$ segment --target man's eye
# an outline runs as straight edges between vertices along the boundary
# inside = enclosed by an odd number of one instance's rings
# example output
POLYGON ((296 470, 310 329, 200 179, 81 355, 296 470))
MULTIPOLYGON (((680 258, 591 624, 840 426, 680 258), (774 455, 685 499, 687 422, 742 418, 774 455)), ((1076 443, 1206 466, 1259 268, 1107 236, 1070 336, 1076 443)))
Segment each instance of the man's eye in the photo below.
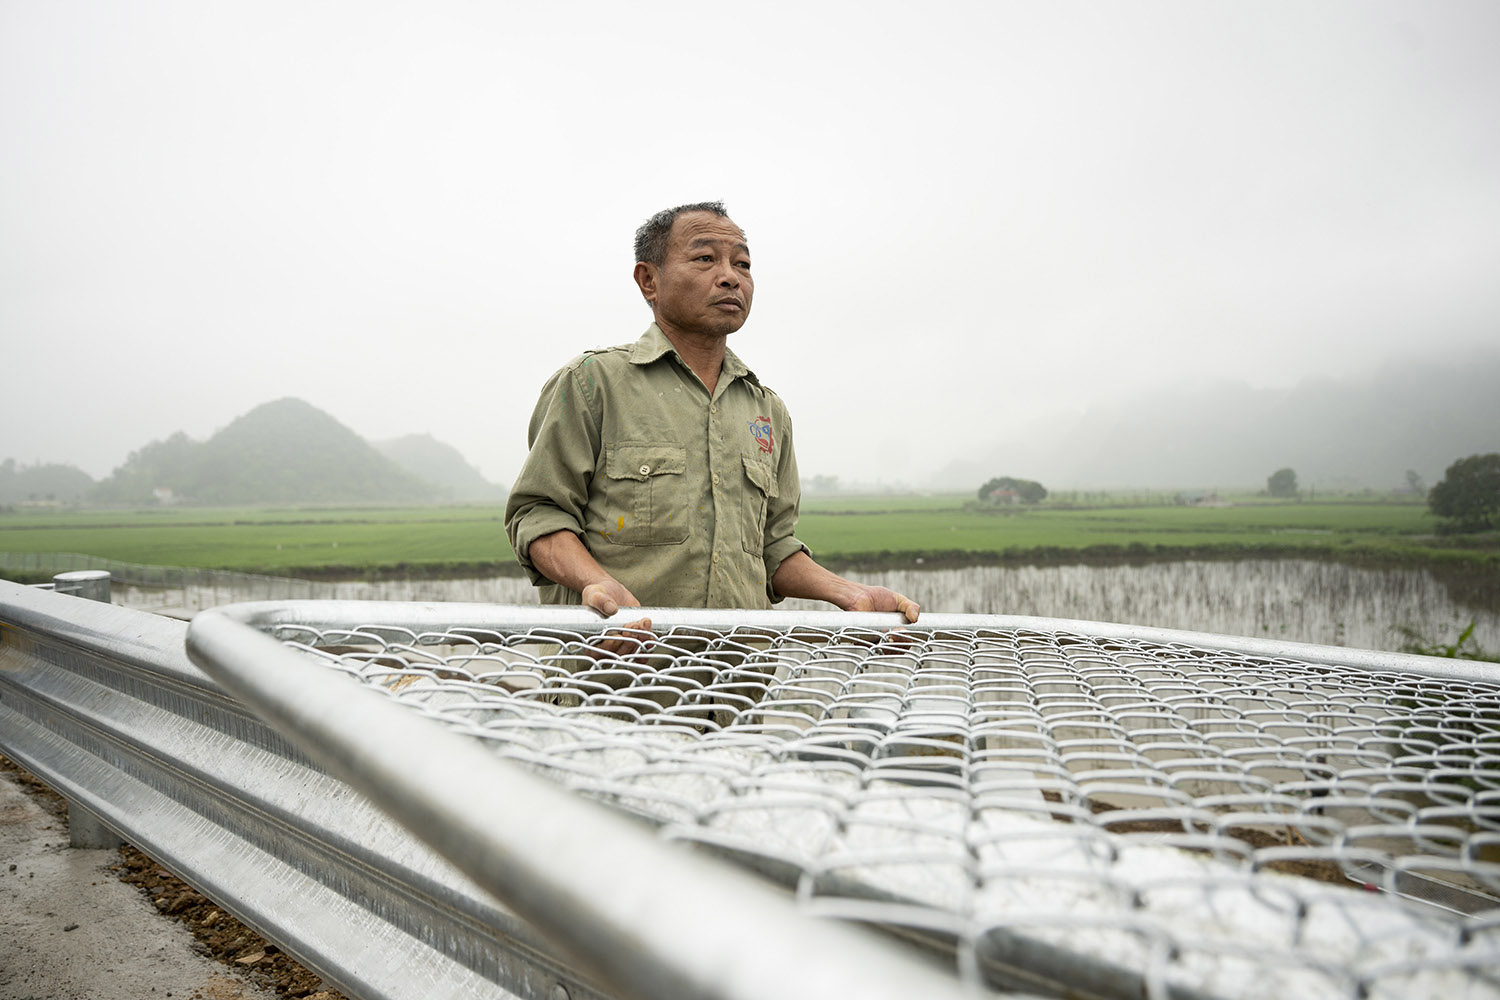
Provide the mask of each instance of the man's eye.
POLYGON ((709 261, 711 262, 713 258, 712 255, 705 254, 697 257, 696 260, 699 261, 709 261))
POLYGON ((739 261, 736 266, 740 267, 746 270, 750 270, 751 266, 750 261, 739 261))

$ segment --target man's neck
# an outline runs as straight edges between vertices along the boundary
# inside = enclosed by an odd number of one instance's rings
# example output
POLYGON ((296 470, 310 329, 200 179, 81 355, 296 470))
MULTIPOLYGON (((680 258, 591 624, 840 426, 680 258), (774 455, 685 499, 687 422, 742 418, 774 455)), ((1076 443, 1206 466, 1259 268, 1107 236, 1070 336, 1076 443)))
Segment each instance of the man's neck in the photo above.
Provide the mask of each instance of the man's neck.
POLYGON ((677 352, 699 378, 712 396, 716 388, 726 353, 727 335, 718 335, 686 332, 670 329, 658 322, 658 326, 677 352))

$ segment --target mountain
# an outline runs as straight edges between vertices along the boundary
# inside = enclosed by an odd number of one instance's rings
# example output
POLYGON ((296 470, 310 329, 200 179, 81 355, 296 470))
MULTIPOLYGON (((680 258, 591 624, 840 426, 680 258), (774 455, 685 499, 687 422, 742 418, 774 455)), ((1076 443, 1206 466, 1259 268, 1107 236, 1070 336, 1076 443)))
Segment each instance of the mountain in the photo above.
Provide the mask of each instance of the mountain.
POLYGON ((414 434, 395 439, 374 443, 374 447, 407 472, 446 491, 453 499, 463 501, 484 501, 505 499, 506 488, 485 480, 477 469, 468 463, 456 448, 436 440, 429 434, 414 434))
POLYGON ((1392 489, 1404 485, 1406 470, 1414 470, 1431 485, 1453 461, 1469 455, 1500 450, 1500 356, 1486 355, 1449 363, 1410 361, 1390 364, 1365 379, 1307 381, 1288 389, 1255 389, 1232 380, 1139 393, 1125 403, 1099 406, 1065 419, 1037 420, 982 442, 969 456, 951 462, 933 477, 941 488, 975 489, 992 476, 1004 474, 1037 479, 1050 487, 1260 487, 1277 468, 1292 467, 1303 487, 1392 489))
POLYGON ((124 464, 96 486, 91 498, 99 502, 138 503, 190 501, 205 504, 380 502, 423 502, 444 499, 443 491, 407 472, 337 420, 300 399, 287 398, 257 406, 200 444, 179 433, 133 452, 124 464))
POLYGON ((35 502, 79 503, 94 484, 93 479, 82 471, 70 465, 53 463, 18 466, 14 459, 7 458, 0 466, 0 504, 35 502))

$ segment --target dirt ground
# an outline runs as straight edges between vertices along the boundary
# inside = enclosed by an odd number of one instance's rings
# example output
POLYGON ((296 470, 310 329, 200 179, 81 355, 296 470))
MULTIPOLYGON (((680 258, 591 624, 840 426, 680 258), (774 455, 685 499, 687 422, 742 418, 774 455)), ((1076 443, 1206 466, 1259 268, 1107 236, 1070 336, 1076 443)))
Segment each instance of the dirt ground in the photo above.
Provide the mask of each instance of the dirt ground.
MULTIPOLYGON (((135 886, 161 915, 180 923, 196 940, 195 950, 223 964, 238 979, 246 980, 259 990, 292 1000, 347 1000, 341 993, 324 986, 320 978, 135 848, 127 844, 119 849, 118 859, 104 868, 121 882, 135 886)), ((32 775, 0 755, 0 769, 65 832, 67 811, 65 800, 32 775)), ((217 1000, 221 997, 245 995, 233 988, 233 980, 226 976, 223 983, 209 983, 183 995, 189 1000, 217 1000)), ((61 931, 68 934, 78 929, 76 921, 62 925, 61 931)), ((9 863, 9 874, 16 874, 18 865, 9 863)))

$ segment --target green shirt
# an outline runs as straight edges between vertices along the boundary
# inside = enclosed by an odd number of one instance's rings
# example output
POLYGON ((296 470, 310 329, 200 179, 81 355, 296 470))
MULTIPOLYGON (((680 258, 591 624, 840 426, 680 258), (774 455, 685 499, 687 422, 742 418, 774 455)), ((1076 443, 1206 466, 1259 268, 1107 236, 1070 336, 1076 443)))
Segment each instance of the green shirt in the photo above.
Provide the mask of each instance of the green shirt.
POLYGON ((783 560, 806 547, 793 536, 801 497, 790 419, 783 402, 728 350, 713 397, 654 322, 636 343, 584 353, 551 377, 543 388, 529 427, 530 452, 508 498, 505 527, 514 550, 547 604, 580 603, 581 595, 545 578, 527 558, 530 543, 557 530, 573 530, 605 570, 648 607, 766 608, 779 599, 769 581, 783 560))

